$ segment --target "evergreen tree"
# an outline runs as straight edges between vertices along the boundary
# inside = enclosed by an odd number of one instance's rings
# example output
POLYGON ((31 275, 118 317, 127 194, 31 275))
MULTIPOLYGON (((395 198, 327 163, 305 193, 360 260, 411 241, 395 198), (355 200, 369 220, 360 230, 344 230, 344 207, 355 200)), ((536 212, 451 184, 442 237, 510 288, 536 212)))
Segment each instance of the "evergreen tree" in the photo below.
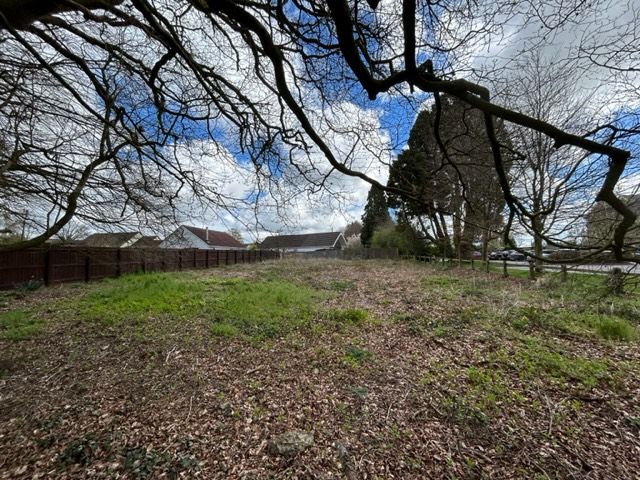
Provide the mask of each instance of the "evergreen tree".
POLYGON ((372 186, 369 191, 367 201, 362 218, 362 228, 360 236, 363 246, 369 246, 374 232, 378 227, 392 223, 388 210, 387 202, 383 191, 379 188, 372 186))
MULTIPOLYGON (((490 231, 501 226, 504 201, 494 168, 492 152, 487 137, 481 112, 452 97, 442 95, 441 100, 441 109, 438 140, 435 132, 437 107, 420 112, 410 133, 407 150, 403 151, 391 166, 388 185, 406 191, 407 196, 389 195, 389 205, 393 208, 401 209, 408 218, 417 220, 423 231, 423 235, 447 254, 466 256, 472 251, 473 242, 480 239, 485 246, 491 238, 490 231), (408 200, 408 195, 416 200, 408 200)), ((503 125, 497 124, 497 134, 504 144, 507 140, 503 125)))

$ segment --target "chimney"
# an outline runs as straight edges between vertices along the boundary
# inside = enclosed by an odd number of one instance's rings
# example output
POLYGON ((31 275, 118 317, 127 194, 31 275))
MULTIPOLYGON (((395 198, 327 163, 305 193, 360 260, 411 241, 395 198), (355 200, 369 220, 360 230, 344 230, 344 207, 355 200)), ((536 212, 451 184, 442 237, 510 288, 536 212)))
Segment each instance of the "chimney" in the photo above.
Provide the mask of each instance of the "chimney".
POLYGON ((205 229, 205 239, 208 244, 209 241, 209 230, 207 226, 205 229))

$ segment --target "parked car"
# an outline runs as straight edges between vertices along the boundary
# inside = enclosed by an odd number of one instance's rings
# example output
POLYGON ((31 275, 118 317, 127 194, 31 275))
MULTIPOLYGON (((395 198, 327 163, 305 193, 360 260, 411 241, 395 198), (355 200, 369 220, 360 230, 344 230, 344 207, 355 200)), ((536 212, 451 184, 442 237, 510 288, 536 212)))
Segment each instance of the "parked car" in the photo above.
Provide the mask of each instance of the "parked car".
POLYGON ((501 251, 492 251, 494 252, 490 252, 489 257, 488 255, 489 260, 501 260, 503 257, 503 252, 501 251))
POLYGON ((520 252, 515 251, 511 251, 508 256, 507 259, 511 261, 525 261, 529 260, 527 255, 520 252))

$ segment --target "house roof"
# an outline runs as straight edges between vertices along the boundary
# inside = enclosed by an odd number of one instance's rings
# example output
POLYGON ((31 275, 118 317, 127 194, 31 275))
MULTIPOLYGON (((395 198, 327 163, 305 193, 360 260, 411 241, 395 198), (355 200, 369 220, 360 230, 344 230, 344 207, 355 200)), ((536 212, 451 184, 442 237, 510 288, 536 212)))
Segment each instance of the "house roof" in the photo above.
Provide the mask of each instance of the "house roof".
POLYGON ((138 240, 131 246, 134 248, 151 248, 158 247, 162 241, 155 236, 144 236, 138 240))
POLYGON ((83 246, 96 247, 106 247, 117 248, 140 234, 139 232, 120 232, 118 233, 96 233, 91 235, 84 239, 81 243, 83 246))
POLYGON ((295 248, 313 247, 326 248, 332 248, 335 244, 342 232, 324 232, 322 233, 318 233, 291 235, 287 235, 269 236, 261 243, 260 247, 264 249, 295 248))
POLYGON ((211 246, 216 246, 240 248, 244 248, 243 244, 227 233, 223 232, 188 226, 182 226, 186 229, 211 246))

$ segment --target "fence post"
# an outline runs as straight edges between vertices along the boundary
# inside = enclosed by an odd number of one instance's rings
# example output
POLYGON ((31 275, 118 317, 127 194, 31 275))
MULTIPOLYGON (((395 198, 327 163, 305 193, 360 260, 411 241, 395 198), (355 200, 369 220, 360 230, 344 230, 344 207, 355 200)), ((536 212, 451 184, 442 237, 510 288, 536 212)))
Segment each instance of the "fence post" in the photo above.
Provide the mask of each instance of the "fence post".
POLYGON ((503 275, 504 277, 508 277, 507 264, 507 260, 505 259, 503 259, 503 275))
POLYGON ((51 264, 50 255, 50 251, 51 250, 47 249, 44 254, 44 262, 43 281, 45 286, 48 286, 50 283, 50 270, 51 264))
POLYGON ((535 280, 535 264, 533 260, 531 258, 528 262, 529 274, 529 279, 531 280, 535 280))
POLYGON ((142 252, 141 266, 143 274, 144 273, 146 273, 146 260, 145 256, 146 254, 146 250, 143 249, 142 252))
POLYGON ((475 267, 474 260, 472 257, 471 262, 471 269, 474 270, 475 270, 475 267))
POLYGON ((567 280, 567 268, 566 264, 562 264, 561 267, 561 280, 562 282, 566 282, 567 280))
POLYGON ((215 266, 218 267, 219 267, 219 252, 218 250, 214 251, 216 252, 216 259, 215 266))
POLYGON ((179 251, 178 254, 178 270, 181 271, 182 269, 182 251, 179 251))
POLYGON ((121 275, 121 250, 122 249, 118 248, 116 254, 116 277, 120 277, 121 275))
POLYGON ((205 252, 205 263, 207 270, 209 267, 209 250, 208 248, 205 252))
POLYGON ((85 254, 84 274, 84 280, 85 282, 89 282, 90 278, 90 264, 91 264, 90 260, 90 256, 87 254, 86 256, 85 254))

